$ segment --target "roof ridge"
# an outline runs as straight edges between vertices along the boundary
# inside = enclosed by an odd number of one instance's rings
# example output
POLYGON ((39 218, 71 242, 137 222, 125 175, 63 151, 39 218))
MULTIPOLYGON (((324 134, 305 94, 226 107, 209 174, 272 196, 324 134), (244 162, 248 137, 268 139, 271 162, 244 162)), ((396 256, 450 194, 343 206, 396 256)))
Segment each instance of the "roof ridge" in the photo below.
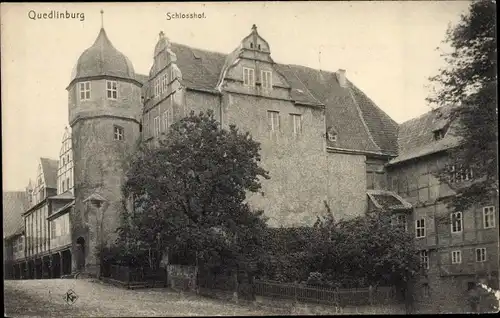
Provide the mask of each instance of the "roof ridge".
POLYGON ((378 151, 382 151, 381 147, 376 143, 363 116, 362 111, 356 99, 353 95, 351 87, 351 82, 349 81, 350 86, 346 87, 352 100, 353 100, 356 107, 357 113, 360 118, 363 125, 367 133, 370 140, 371 141, 378 151))
POLYGON ((363 94, 366 99, 378 110, 383 113, 383 117, 384 116, 390 120, 396 127, 397 129, 399 126, 399 124, 393 119, 374 102, 372 98, 371 98, 360 88, 351 81, 347 79, 347 80, 351 85, 355 89, 361 94, 363 94))
POLYGON ((191 46, 189 45, 170 41, 171 45, 176 45, 185 47, 191 49, 193 49, 206 52, 209 53, 219 54, 220 55, 227 56, 231 53, 224 53, 217 51, 204 49, 197 47, 191 46))
POLYGON ((426 116, 430 115, 435 109, 432 109, 416 117, 412 118, 411 118, 399 124, 399 126, 401 126, 405 124, 410 123, 410 122, 419 120, 426 116))

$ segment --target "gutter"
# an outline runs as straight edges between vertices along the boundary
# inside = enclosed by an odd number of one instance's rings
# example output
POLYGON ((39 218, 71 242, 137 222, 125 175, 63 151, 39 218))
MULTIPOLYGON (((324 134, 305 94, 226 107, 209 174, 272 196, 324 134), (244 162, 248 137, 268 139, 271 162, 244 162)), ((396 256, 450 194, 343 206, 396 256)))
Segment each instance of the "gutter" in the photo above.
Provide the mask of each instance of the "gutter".
POLYGON ((370 155, 384 157, 390 157, 394 158, 398 156, 395 155, 385 154, 386 153, 361 150, 346 149, 346 148, 335 147, 327 146, 326 148, 327 152, 338 153, 355 154, 370 155))

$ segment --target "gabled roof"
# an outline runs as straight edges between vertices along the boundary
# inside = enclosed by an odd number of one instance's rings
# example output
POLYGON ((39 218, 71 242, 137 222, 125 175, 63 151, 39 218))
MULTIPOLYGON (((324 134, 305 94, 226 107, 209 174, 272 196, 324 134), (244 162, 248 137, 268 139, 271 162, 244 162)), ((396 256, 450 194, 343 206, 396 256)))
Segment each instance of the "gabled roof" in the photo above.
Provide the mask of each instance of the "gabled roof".
POLYGON ((2 212, 3 216, 3 223, 4 239, 13 235, 22 233, 24 226, 24 220, 22 216, 26 209, 28 205, 27 196, 24 191, 3 191, 3 208, 2 212))
MULTIPOLYGON (((291 86, 290 93, 292 98, 298 102, 310 105, 325 105, 327 128, 333 127, 338 133, 336 147, 353 150, 374 152, 393 156, 397 154, 397 124, 391 119, 351 82, 347 87, 340 87, 335 72, 331 72, 295 65, 275 64, 276 68, 286 79, 291 86)), ((214 52, 193 48, 183 44, 171 43, 171 49, 176 55, 176 63, 182 73, 182 84, 188 88, 208 91, 217 92, 217 86, 228 59, 228 54, 214 52)))
POLYGON ((406 121, 399 126, 399 134, 398 138, 399 152, 398 157, 391 160, 389 164, 396 164, 404 161, 439 152, 458 146, 461 138, 454 134, 454 129, 458 123, 457 121, 451 121, 450 114, 451 106, 447 106, 432 110, 416 118, 406 121), (435 141, 434 132, 443 128, 445 133, 444 138, 435 141))
POLYGON ((49 188, 53 188, 57 189, 57 175, 58 165, 59 161, 57 160, 46 158, 40 158, 44 180, 45 185, 49 188))

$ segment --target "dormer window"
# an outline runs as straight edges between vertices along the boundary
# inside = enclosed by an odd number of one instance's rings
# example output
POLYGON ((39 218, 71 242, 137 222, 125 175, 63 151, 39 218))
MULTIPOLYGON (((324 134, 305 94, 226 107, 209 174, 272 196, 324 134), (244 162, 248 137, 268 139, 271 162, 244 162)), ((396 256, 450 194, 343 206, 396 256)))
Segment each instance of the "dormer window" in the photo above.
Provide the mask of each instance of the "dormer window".
POLYGON ((332 132, 328 132, 327 134, 328 136, 328 140, 332 142, 336 142, 337 141, 337 137, 336 133, 332 132))
POLYGON ((439 129, 434 131, 434 140, 436 140, 436 141, 444 138, 445 134, 445 133, 444 129, 439 129))
POLYGON ((244 86, 255 86, 255 82, 254 69, 244 67, 243 70, 243 80, 244 86))
POLYGON ((117 82, 115 81, 106 81, 107 89, 106 87, 107 93, 107 98, 110 99, 117 99, 117 82))
POLYGON ((90 93, 91 87, 91 83, 89 82, 83 82, 79 83, 80 97, 80 101, 89 100, 91 96, 90 93))

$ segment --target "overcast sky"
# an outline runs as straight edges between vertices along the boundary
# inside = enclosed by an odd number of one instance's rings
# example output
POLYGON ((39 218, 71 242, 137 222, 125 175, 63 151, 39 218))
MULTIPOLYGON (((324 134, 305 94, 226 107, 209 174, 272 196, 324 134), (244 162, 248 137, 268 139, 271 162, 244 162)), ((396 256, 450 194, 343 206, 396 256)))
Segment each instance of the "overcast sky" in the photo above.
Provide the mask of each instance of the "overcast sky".
POLYGON ((250 31, 252 24, 256 24, 260 35, 271 45, 271 55, 277 63, 298 64, 331 71, 341 68, 346 70, 346 76, 367 94, 373 101, 399 123, 431 110, 424 100, 429 93, 428 77, 436 74, 443 61, 436 48, 443 39, 449 23, 455 24, 467 9, 469 1, 437 1, 388 2, 261 3, 199 3, 177 4, 173 3, 115 4, 94 3, 80 4, 1 4, 2 131, 3 183, 4 190, 22 190, 35 175, 39 157, 58 158, 64 127, 68 124, 67 93, 65 89, 69 82, 72 69, 81 53, 93 44, 101 25, 100 9, 104 9, 104 26, 110 39, 116 48, 130 58, 137 73, 148 74, 152 61, 154 47, 161 29, 171 41, 199 48, 226 53, 231 52, 250 31), (52 10, 84 14, 84 21, 72 19, 33 20, 29 18, 31 9, 36 13, 48 13, 52 10), (205 19, 167 20, 167 12, 204 13, 205 19))

